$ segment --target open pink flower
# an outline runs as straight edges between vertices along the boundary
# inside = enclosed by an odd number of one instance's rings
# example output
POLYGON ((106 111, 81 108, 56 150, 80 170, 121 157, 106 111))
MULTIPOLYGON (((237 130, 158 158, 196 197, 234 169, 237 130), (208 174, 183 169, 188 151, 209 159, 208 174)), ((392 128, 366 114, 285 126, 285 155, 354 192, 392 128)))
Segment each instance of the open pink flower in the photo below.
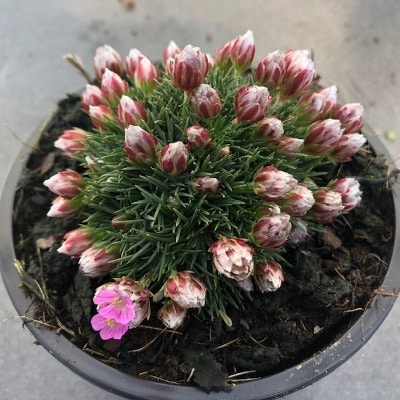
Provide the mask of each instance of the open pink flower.
POLYGON ((99 331, 102 340, 106 340, 113 339, 120 340, 123 336, 128 330, 128 324, 122 324, 117 322, 111 318, 107 318, 99 314, 97 314, 92 317, 91 322, 92 327, 95 331, 99 331))
POLYGON ((100 315, 108 319, 113 319, 115 322, 123 324, 129 324, 135 317, 135 312, 133 303, 129 296, 120 290, 117 282, 100 286, 96 291, 93 301, 97 306, 97 310, 100 315))

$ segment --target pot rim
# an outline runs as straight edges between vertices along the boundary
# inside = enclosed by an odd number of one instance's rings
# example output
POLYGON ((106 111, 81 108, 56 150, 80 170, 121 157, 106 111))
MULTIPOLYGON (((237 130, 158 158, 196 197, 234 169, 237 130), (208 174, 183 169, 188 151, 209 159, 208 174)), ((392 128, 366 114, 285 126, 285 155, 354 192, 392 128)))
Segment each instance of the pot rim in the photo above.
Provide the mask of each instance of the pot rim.
MULTIPOLYGON (((25 322, 29 329, 40 344, 53 356, 73 371, 92 383, 111 393, 133 400, 185 400, 189 398, 200 400, 208 400, 212 397, 221 400, 264 400, 278 398, 301 389, 317 381, 336 369, 358 351, 370 338, 384 321, 396 300, 396 296, 375 296, 370 306, 341 337, 324 349, 299 364, 273 375, 253 381, 237 384, 232 391, 206 392, 191 386, 177 386, 143 379, 123 373, 95 359, 73 344, 64 336, 31 322, 25 322)), ((29 138, 28 145, 23 147, 10 168, 0 199, 0 219, 3 223, 0 232, 0 270, 7 291, 15 308, 19 315, 28 315, 31 302, 20 288, 21 279, 14 265, 15 257, 12 235, 12 215, 15 190, 22 170, 31 152, 30 144, 35 145, 44 129, 39 129, 29 138)), ((393 251, 387 274, 381 286, 387 292, 398 294, 400 289, 400 270, 398 266, 400 258, 400 240, 394 240, 393 251)), ((364 132, 371 146, 377 154, 381 154, 390 159, 389 153, 380 140, 373 134, 364 132)), ((393 189, 392 193, 395 215, 395 238, 399 236, 400 216, 400 194, 393 189)), ((42 126, 46 127, 51 115, 42 126)))

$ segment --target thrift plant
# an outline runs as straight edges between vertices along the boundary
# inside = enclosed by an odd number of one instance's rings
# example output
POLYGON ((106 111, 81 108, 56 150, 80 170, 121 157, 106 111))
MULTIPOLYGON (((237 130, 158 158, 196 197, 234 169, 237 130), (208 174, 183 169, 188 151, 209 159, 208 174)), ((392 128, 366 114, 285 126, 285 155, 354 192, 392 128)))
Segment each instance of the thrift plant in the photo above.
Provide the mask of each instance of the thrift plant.
POLYGON ((154 64, 137 49, 132 49, 124 63, 119 53, 109 46, 98 47, 94 60, 95 79, 82 92, 82 108, 91 118, 93 130, 89 132, 79 128, 66 130, 55 143, 64 154, 80 162, 78 171, 63 170, 43 183, 57 195, 48 214, 52 217, 78 218, 79 227, 67 233, 59 252, 79 259, 80 270, 99 284, 93 300, 98 312, 92 317, 92 327, 104 339, 121 339, 128 329, 134 329, 153 313, 170 329, 180 328, 189 312, 203 318, 221 318, 230 326, 229 307, 241 308, 250 305, 253 289, 269 296, 283 284, 287 263, 284 250, 289 246, 300 246, 304 238, 358 205, 361 199, 359 184, 354 178, 341 178, 319 186, 329 166, 349 161, 366 140, 360 132, 363 107, 359 104, 338 104, 336 86, 321 88, 316 82, 314 64, 308 50, 274 51, 253 67, 255 47, 252 31, 219 47, 214 59, 191 44, 181 49, 172 41, 164 51, 162 65, 154 64))

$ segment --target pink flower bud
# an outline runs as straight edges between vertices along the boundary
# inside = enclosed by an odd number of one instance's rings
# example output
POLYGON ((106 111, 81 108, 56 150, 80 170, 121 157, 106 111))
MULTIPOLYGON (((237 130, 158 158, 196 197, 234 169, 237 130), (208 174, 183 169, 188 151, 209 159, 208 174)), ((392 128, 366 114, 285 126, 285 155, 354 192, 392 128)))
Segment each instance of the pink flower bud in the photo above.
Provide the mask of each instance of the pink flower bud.
POLYGON ((71 170, 66 170, 58 173, 43 182, 44 185, 49 188, 49 190, 58 195, 68 199, 71 199, 79 195, 84 182, 84 181, 81 175, 75 171, 71 170))
POLYGON ((247 242, 245 239, 235 238, 229 238, 222 236, 212 244, 210 251, 213 256, 213 266, 217 272, 237 281, 242 281, 253 275, 254 265, 253 256, 254 250, 247 242))
POLYGON ((299 183, 296 188, 292 190, 285 195, 283 200, 279 204, 282 211, 288 214, 293 217, 298 217, 305 216, 314 204, 315 202, 313 195, 313 193, 309 190, 305 184, 299 183))
POLYGON ((130 329, 138 327, 145 319, 149 320, 151 313, 151 306, 149 298, 141 300, 134 301, 133 306, 134 304, 135 317, 129 325, 130 329))
POLYGON ((306 91, 312 84, 314 80, 315 69, 314 68, 314 64, 312 60, 310 51, 306 50, 291 50, 284 53, 286 69, 280 89, 281 95, 283 99, 285 98, 294 97, 306 91))
POLYGON ((81 98, 81 102, 83 110, 84 110, 87 114, 89 110, 89 106, 94 105, 94 106, 103 104, 106 103, 101 90, 98 86, 92 85, 87 84, 85 89, 82 93, 81 98))
POLYGON ((112 261, 118 257, 108 250, 104 249, 99 249, 92 247, 90 247, 81 254, 79 261, 79 267, 82 272, 90 277, 95 278, 102 277, 112 270, 116 265, 112 261))
POLYGON ((106 69, 106 68, 120 75, 122 74, 123 70, 122 60, 120 54, 110 46, 106 45, 101 47, 97 48, 93 63, 96 76, 98 81, 101 81, 103 75, 106 69))
POLYGON ((261 139, 262 139, 266 146, 274 146, 278 144, 284 134, 284 131, 282 121, 277 118, 273 116, 268 116, 261 120, 261 121, 257 128, 256 132, 256 136, 261 139))
POLYGON ((143 56, 138 62, 138 64, 134 72, 134 82, 136 86, 143 91, 146 92, 152 91, 156 84, 158 76, 157 71, 155 66, 147 57, 143 56))
POLYGON ((165 145, 161 150, 160 155, 160 165, 163 171, 170 175, 179 175, 186 171, 189 156, 189 152, 183 142, 179 141, 165 145))
POLYGON ((106 130, 106 123, 107 123, 113 120, 113 113, 111 109, 107 106, 105 105, 100 105, 96 106, 89 106, 89 115, 94 126, 95 127, 100 130, 106 130))
POLYGON ((128 330, 128 324, 122 324, 117 322, 113 319, 106 318, 99 314, 95 314, 91 320, 91 324, 94 331, 99 331, 102 340, 110 340, 108 339, 120 340, 125 334, 128 330))
POLYGON ((201 84, 195 92, 191 95, 190 99, 193 107, 195 111, 200 118, 205 119, 214 118, 220 111, 222 107, 221 102, 220 95, 218 91, 210 86, 211 85, 201 84))
POLYGON ((287 136, 283 136, 279 142, 278 145, 278 149, 283 152, 290 153, 296 153, 300 152, 301 147, 303 146, 304 141, 305 140, 287 136))
POLYGON ((245 86, 240 88, 237 93, 235 99, 235 111, 237 116, 237 120, 241 123, 254 123, 263 119, 272 102, 272 98, 269 94, 268 88, 259 86, 254 85, 250 86, 245 86))
POLYGON ((323 224, 328 223, 332 223, 333 219, 343 213, 344 207, 342 201, 342 197, 340 193, 336 191, 332 190, 328 188, 322 188, 317 191, 314 194, 315 203, 310 211, 310 213, 318 222, 323 224))
POLYGON ((65 218, 67 219, 75 217, 78 214, 82 207, 82 202, 78 199, 67 199, 60 196, 53 200, 50 209, 47 214, 48 217, 65 218))
POLYGON ((289 192, 295 189, 297 185, 298 181, 290 174, 286 172, 279 170, 273 166, 267 166, 259 169, 256 173, 253 180, 255 192, 264 200, 273 201, 281 199, 289 192))
POLYGON ((68 255, 74 257, 79 257, 83 251, 87 250, 91 245, 93 241, 93 237, 88 233, 87 229, 83 228, 77 228, 65 234, 63 244, 56 250, 60 253, 68 255))
POLYGON ((362 197, 362 193, 359 182, 354 178, 341 178, 329 183, 328 188, 332 190, 341 194, 342 200, 343 209, 342 213, 348 213, 359 205, 361 201, 362 197))
POLYGON ((151 292, 147 289, 143 280, 138 281, 125 277, 124 277, 119 280, 117 280, 119 289, 127 295, 128 295, 133 302, 136 302, 140 300, 146 300, 151 296, 151 292))
POLYGON ((130 125, 138 125, 143 121, 147 122, 147 114, 145 109, 142 104, 138 102, 127 96, 123 95, 120 100, 120 102, 117 108, 117 120, 120 126, 124 128, 128 127, 130 125))
POLYGON ((129 296, 120 290, 117 283, 107 283, 97 288, 92 302, 97 306, 97 312, 102 316, 108 319, 112 319, 116 322, 123 324, 129 324, 135 317, 135 312, 133 303, 129 296))
POLYGON ((85 147, 87 137, 87 133, 84 130, 77 128, 74 129, 64 130, 62 135, 54 142, 54 146, 62 151, 65 155, 70 156, 79 154, 85 147))
POLYGON ((255 275, 255 279, 256 285, 259 291, 263 293, 266 292, 270 292, 278 290, 284 280, 284 276, 282 272, 281 266, 278 262, 272 261, 264 261, 256 266, 255 275))
POLYGON ((158 319, 160 319, 165 326, 170 329, 176 329, 180 327, 183 323, 186 317, 187 309, 180 306, 172 301, 166 301, 163 305, 159 310, 157 314, 158 319))
POLYGON ((130 160, 137 164, 144 164, 153 163, 155 160, 157 155, 158 141, 156 137, 142 129, 142 128, 138 126, 131 125, 125 129, 125 139, 124 150, 130 160))
POLYGON ((362 105, 358 103, 352 103, 350 104, 346 104, 341 106, 339 105, 336 107, 333 113, 334 118, 339 119, 344 129, 344 133, 352 133, 360 131, 363 125, 362 118, 364 109, 362 105))
POLYGON ((204 306, 206 294, 206 288, 203 282, 190 271, 183 271, 172 274, 166 281, 164 291, 164 296, 170 298, 181 307, 186 308, 196 308, 204 306))
POLYGON ((262 217, 258 222, 253 225, 252 233, 254 241, 261 247, 267 250, 274 250, 278 249, 286 243, 288 239, 291 229, 290 216, 285 213, 281 213, 275 215, 262 217))
POLYGON ((343 129, 341 129, 341 125, 339 120, 333 119, 326 119, 326 120, 314 122, 307 130, 302 149, 304 153, 315 155, 325 155, 331 152, 337 145, 343 133, 343 129))
POLYGON ((276 89, 282 83, 285 71, 285 58, 284 54, 278 51, 269 54, 264 58, 263 58, 254 71, 254 77, 256 82, 271 89, 276 89))
POLYGON ((126 73, 128 77, 131 81, 134 81, 135 72, 138 67, 139 64, 141 59, 145 57, 138 49, 131 49, 129 53, 128 57, 126 57, 125 64, 126 73))
POLYGON ((232 65, 231 54, 233 44, 234 40, 231 41, 226 43, 219 47, 216 54, 215 59, 215 65, 219 67, 227 67, 232 65))
POLYGON ((201 52, 200 48, 188 45, 180 53, 175 56, 175 60, 173 65, 172 80, 177 87, 189 93, 201 85, 208 71, 209 67, 207 56, 205 53, 201 52))
POLYGON ((366 142, 366 138, 362 134, 356 133, 351 133, 347 134, 343 134, 336 146, 329 155, 328 157, 332 160, 336 162, 347 162, 351 160, 354 155, 358 152, 362 145, 366 142))
POLYGON ((297 104, 297 108, 302 115, 308 118, 313 121, 324 118, 330 115, 336 105, 336 96, 337 90, 336 86, 330 86, 330 87, 318 90, 317 92, 309 93, 302 95, 299 100, 297 104))
POLYGON ((187 137, 188 147, 190 151, 198 150, 202 150, 209 149, 212 144, 212 139, 209 131, 198 124, 188 127, 186 131, 187 137))
POLYGON ((109 104, 113 105, 117 104, 122 96, 128 93, 128 83, 122 79, 119 75, 113 72, 106 68, 106 69, 102 77, 101 84, 101 91, 104 98, 109 104))
POLYGON ((236 38, 233 42, 230 51, 230 57, 234 67, 236 71, 240 73, 245 71, 250 67, 254 57, 255 51, 255 44, 253 35, 252 31, 248 30, 245 34, 236 38))
POLYGON ((216 194, 219 192, 220 188, 220 183, 218 179, 209 176, 205 176, 203 177, 197 178, 195 182, 195 190, 200 193, 205 194, 216 194))
POLYGON ((163 61, 166 66, 168 60, 170 59, 174 59, 176 55, 180 53, 182 51, 181 50, 174 41, 170 41, 167 47, 164 49, 163 54, 163 61))

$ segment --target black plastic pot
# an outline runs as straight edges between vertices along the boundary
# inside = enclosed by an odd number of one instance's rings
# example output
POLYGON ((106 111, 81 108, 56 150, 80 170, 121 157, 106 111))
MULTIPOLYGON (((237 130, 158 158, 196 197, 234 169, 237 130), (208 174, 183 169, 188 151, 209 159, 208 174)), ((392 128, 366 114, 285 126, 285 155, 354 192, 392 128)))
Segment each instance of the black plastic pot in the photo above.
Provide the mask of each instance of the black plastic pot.
MULTIPOLYGON (((260 380, 238 384, 232 391, 207 393, 194 387, 169 385, 146 380, 127 375, 102 363, 75 346, 65 337, 28 321, 27 325, 39 343, 66 366, 87 380, 111 393, 130 399, 145 400, 207 400, 211 398, 221 400, 262 400, 277 398, 301 389, 317 381, 336 369, 360 349, 374 333, 385 319, 393 305, 396 296, 376 296, 370 306, 348 331, 343 334, 338 340, 312 357, 291 368, 260 380)), ((0 232, 0 260, 2 276, 9 295, 19 315, 29 315, 31 302, 20 288, 21 279, 14 265, 15 256, 12 238, 12 219, 14 195, 21 171, 29 155, 30 148, 25 147, 18 156, 12 167, 5 184, 0 203, 0 220, 2 224, 0 232)), ((400 201, 399 192, 393 191, 393 198, 395 209, 395 236, 392 257, 382 288, 387 292, 398 294, 400 285, 400 241, 399 237, 400 213, 400 201)), ((387 155, 387 151, 376 137, 372 136, 367 138, 377 154, 387 155)), ((34 144, 38 138, 38 133, 30 139, 34 144)))

